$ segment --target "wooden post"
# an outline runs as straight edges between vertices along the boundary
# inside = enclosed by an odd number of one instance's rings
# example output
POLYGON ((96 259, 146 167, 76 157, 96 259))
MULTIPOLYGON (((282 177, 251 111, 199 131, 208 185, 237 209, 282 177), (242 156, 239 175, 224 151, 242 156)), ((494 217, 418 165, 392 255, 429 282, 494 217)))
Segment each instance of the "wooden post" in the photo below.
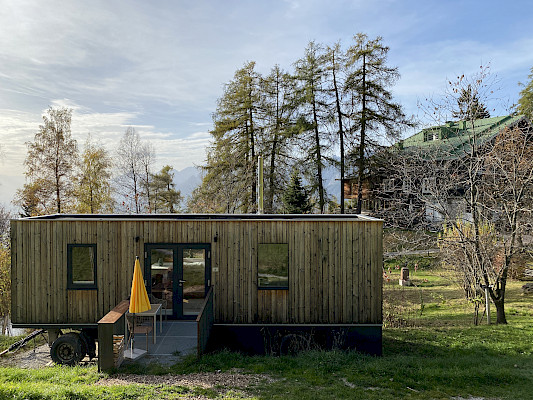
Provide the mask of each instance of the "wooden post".
POLYGON ((264 199, 263 192, 264 187, 263 176, 263 160, 262 156, 258 156, 258 189, 259 187, 258 194, 258 209, 257 213, 259 214, 263 214, 264 213, 263 200, 264 199))
POLYGON ((129 306, 129 300, 123 300, 112 310, 101 319, 98 323, 98 367, 99 371, 103 371, 110 370, 116 367, 114 356, 113 347, 114 344, 113 335, 121 333, 124 334, 124 315, 127 311, 129 306))

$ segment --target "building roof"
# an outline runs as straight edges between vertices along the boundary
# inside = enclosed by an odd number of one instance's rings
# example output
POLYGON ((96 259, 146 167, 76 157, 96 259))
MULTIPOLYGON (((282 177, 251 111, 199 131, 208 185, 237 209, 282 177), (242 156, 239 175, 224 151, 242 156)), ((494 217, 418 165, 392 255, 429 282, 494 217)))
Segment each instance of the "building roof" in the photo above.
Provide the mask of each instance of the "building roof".
POLYGON ((402 141, 400 147, 404 149, 432 149, 446 153, 451 157, 458 157, 469 152, 471 139, 475 137, 479 145, 485 143, 491 140, 504 128, 512 128, 523 121, 528 122, 524 116, 503 116, 469 121, 464 121, 448 122, 444 125, 430 127, 425 129, 402 141))
POLYGON ((119 220, 137 220, 141 221, 156 220, 193 221, 191 220, 228 220, 232 221, 255 220, 271 220, 278 221, 285 220, 332 221, 338 220, 351 221, 380 221, 382 220, 364 215, 352 214, 53 214, 40 216, 20 218, 18 220, 61 220, 65 221, 72 220, 100 221, 119 220))

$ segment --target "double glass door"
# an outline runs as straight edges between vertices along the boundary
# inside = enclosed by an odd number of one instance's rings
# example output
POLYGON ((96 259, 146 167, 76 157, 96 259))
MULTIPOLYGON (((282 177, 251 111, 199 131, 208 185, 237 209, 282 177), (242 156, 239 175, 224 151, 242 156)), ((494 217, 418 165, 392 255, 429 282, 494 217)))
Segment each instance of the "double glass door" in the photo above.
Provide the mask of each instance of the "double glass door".
POLYGON ((148 292, 156 299, 163 300, 166 306, 166 312, 168 316, 179 319, 193 319, 198 315, 211 283, 210 244, 145 244, 145 276, 148 292))

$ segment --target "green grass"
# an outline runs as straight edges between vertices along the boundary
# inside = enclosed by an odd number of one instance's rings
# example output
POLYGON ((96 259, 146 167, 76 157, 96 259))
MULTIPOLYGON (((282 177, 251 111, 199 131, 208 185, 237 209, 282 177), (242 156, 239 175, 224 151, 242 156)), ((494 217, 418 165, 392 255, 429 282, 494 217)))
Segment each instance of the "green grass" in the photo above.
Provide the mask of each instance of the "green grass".
POLYGON ((10 347, 11 345, 25 337, 24 335, 20 336, 6 336, 0 335, 0 352, 10 347))
POLYGON ((13 368, 0 368, 0 398, 27 399, 84 399, 183 398, 200 395, 209 398, 295 399, 301 400, 340 399, 450 399, 456 396, 467 398, 471 396, 489 399, 532 399, 533 381, 533 298, 520 295, 521 281, 509 281, 506 304, 508 325, 472 325, 472 307, 465 302, 460 291, 446 271, 432 267, 419 269, 410 275, 416 287, 398 287, 399 270, 391 270, 391 281, 384 284, 384 312, 391 315, 390 323, 383 331, 383 357, 374 357, 353 352, 331 351, 319 351, 307 352, 294 357, 247 356, 225 351, 199 358, 189 357, 172 367, 135 365, 121 368, 119 372, 139 374, 184 374, 198 372, 236 371, 247 374, 266 374, 274 380, 262 381, 248 388, 246 393, 239 391, 224 393, 215 388, 203 389, 193 387, 133 384, 110 387, 93 385, 107 375, 98 373, 95 367, 62 368, 54 367, 37 370, 24 370, 13 368))
POLYGON ((89 400, 100 399, 171 399, 188 398, 198 396, 204 396, 208 398, 222 398, 226 399, 239 398, 230 393, 219 395, 215 390, 198 387, 192 387, 163 385, 135 384, 108 386, 94 385, 101 379, 108 375, 98 373, 96 367, 62 367, 56 366, 35 370, 12 368, 0 368, 0 399, 14 399, 18 400, 35 399, 65 400, 70 399, 85 399, 89 400))
MULTIPOLYGON (((251 357, 236 353, 225 352, 204 356, 201 360, 191 357, 169 368, 158 366, 140 366, 123 370, 132 373, 177 374, 236 370, 251 373, 267 374, 275 378, 274 382, 266 382, 251 389, 255 397, 267 399, 384 399, 449 399, 456 396, 464 397, 475 396, 493 399, 532 399, 533 378, 533 299, 520 295, 521 282, 509 281, 507 296, 507 309, 508 325, 473 325, 473 307, 464 301, 462 294, 447 272, 433 267, 427 270, 419 270, 411 276, 416 287, 398 287, 399 270, 393 271, 391 282, 384 284, 384 311, 396 311, 396 318, 405 318, 405 327, 399 328, 390 327, 383 330, 383 357, 376 357, 350 352, 308 352, 295 357, 251 357), (394 308, 399 303, 401 308, 394 308)), ((496 316, 492 308, 493 321, 496 316)))

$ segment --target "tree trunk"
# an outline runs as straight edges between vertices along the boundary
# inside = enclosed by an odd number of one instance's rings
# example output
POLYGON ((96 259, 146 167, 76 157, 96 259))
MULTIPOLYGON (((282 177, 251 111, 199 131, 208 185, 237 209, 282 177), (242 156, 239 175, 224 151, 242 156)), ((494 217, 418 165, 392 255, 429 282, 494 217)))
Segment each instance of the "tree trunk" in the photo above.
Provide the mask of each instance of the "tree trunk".
POLYGON ((253 118, 252 104, 251 91, 249 95, 250 97, 250 107, 249 111, 250 125, 250 138, 251 154, 252 172, 253 170, 252 177, 252 205, 251 212, 257 211, 257 174, 256 161, 254 133, 253 118))
POLYGON ((366 126, 366 61, 364 53, 363 56, 362 87, 362 99, 361 122, 361 130, 359 150, 358 169, 358 178, 357 199, 357 203, 356 214, 361 214, 362 210, 362 191, 364 168, 364 158, 366 126))
POLYGON ((269 189, 267 194, 266 209, 266 213, 273 213, 273 208, 274 186, 275 160, 275 154, 277 150, 277 139, 278 137, 277 132, 274 135, 274 139, 272 145, 272 151, 270 163, 269 178, 269 189))
POLYGON ((499 324, 507 324, 505 313, 504 302, 503 298, 498 300, 493 300, 495 305, 497 314, 497 318, 496 323, 499 324))
MULTIPOLYGON (((316 102, 313 97, 313 114, 315 137, 316 150, 317 170, 317 175, 319 194, 319 201, 320 213, 324 213, 325 200, 324 195, 323 185, 322 178, 321 151, 320 146, 320 140, 318 126, 318 121, 316 107, 316 102)), ((313 95, 314 98, 314 92, 313 95)))
POLYGON ((340 104, 339 93, 337 85, 335 67, 335 57, 333 52, 333 64, 332 69, 334 89, 335 93, 336 101, 336 106, 339 129, 340 149, 340 180, 341 184, 340 203, 340 213, 343 214, 345 213, 345 206, 344 183, 344 169, 345 165, 344 156, 344 135, 342 121, 342 114, 340 104))

